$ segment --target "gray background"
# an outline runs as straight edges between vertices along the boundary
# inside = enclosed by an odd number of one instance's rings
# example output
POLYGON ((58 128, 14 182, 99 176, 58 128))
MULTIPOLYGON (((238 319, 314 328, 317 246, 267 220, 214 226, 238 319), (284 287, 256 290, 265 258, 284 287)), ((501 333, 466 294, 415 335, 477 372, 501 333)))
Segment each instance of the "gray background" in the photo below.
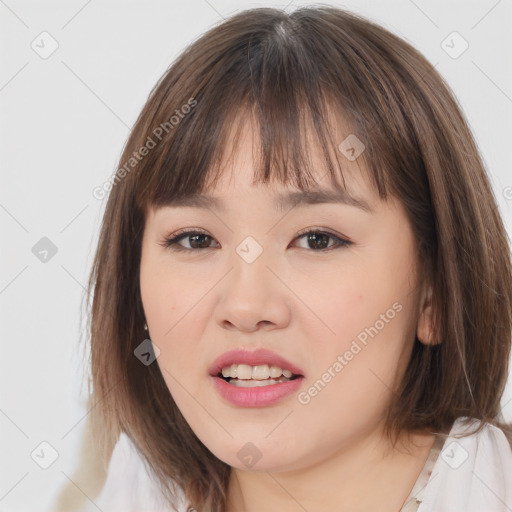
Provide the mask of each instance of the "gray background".
MULTIPOLYGON (((183 48, 205 30, 237 10, 259 6, 295 8, 306 3, 191 0, 186 2, 71 0, 64 2, 0 0, 1 65, 0 70, 0 142, 2 185, 0 192, 1 259, 0 274, 0 325, 2 341, 0 415, 0 511, 50 510, 60 489, 67 484, 78 494, 87 494, 86 484, 72 478, 80 462, 79 449, 87 419, 84 354, 78 343, 84 331, 83 294, 97 238, 104 202, 93 197, 92 189, 103 184, 113 172, 130 129, 154 84, 183 48), (52 462, 52 449, 40 442, 48 442, 59 455, 47 470, 39 466, 52 462), (49 56, 53 44, 59 47, 49 56)), ((511 36, 512 4, 511 0, 451 1, 371 1, 325 2, 361 13, 408 40, 432 62, 455 91, 482 151, 507 229, 511 233, 512 178, 511 173, 512 81, 511 36)), ((510 379, 502 404, 506 418, 512 422, 512 385, 510 379)))

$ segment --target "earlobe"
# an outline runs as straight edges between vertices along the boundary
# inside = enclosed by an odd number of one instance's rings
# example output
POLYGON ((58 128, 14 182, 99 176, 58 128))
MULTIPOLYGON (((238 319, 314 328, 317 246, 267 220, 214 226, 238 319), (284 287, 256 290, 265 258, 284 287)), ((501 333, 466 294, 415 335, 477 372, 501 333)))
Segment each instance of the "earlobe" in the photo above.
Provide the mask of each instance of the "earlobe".
POLYGON ((429 286, 424 286, 420 302, 420 305, 417 328, 417 337, 424 345, 434 345, 440 343, 440 341, 435 339, 434 338, 432 300, 432 288, 429 286))

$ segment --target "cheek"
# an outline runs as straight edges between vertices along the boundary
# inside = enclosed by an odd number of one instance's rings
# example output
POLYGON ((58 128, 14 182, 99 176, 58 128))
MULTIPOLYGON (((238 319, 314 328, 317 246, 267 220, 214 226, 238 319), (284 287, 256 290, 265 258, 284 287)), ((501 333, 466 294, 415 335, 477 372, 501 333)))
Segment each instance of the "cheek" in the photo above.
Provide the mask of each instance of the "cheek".
POLYGON ((314 368, 312 380, 320 379, 319 387, 323 389, 323 382, 331 379, 327 387, 331 392, 323 393, 318 405, 325 400, 324 406, 328 407, 329 400, 335 400, 342 395, 349 411, 356 407, 376 407, 385 397, 390 398, 392 389, 404 370, 408 360, 414 339, 414 295, 411 286, 413 280, 412 267, 407 244, 402 245, 399 253, 383 243, 379 250, 367 251, 364 258, 355 258, 350 266, 341 267, 329 275, 317 280, 315 288, 305 282, 304 289, 309 289, 307 304, 316 317, 309 315, 309 340, 315 354, 311 361, 314 368), (325 375, 330 371, 336 378, 325 375))
POLYGON ((143 265, 144 261, 141 265, 141 297, 146 318, 149 328, 149 336, 160 352, 157 362, 168 388, 180 409, 189 406, 190 394, 195 395, 198 380, 193 371, 201 360, 201 343, 206 316, 204 308, 204 299, 198 304, 205 291, 192 276, 187 276, 175 269, 171 272, 165 264, 143 265))
POLYGON ((393 391, 403 372, 412 344, 408 344, 404 332, 406 325, 405 317, 407 313, 399 307, 389 309, 376 307, 374 311, 368 311, 368 304, 356 299, 354 303, 360 302, 360 309, 357 315, 339 315, 334 327, 337 331, 337 337, 324 338, 330 343, 318 342, 314 349, 315 357, 312 361, 313 370, 299 402, 306 405, 304 411, 312 418, 317 418, 318 422, 325 421, 325 416, 330 419, 322 427, 323 436, 335 438, 339 434, 340 425, 344 425, 349 433, 361 432, 380 421, 393 397, 393 391), (384 314, 384 320, 379 319, 380 312, 384 314))
POLYGON ((191 310, 193 298, 189 291, 193 286, 187 285, 187 281, 177 272, 170 272, 166 265, 158 262, 146 263, 142 259, 140 274, 140 284, 141 298, 145 315, 153 341, 159 340, 167 343, 179 323, 179 319, 185 316, 187 308, 191 310))
MULTIPOLYGON (((295 287, 307 308, 299 304, 297 309, 304 310, 304 314, 299 315, 300 321, 312 336, 308 336, 309 342, 315 345, 315 350, 332 355, 333 351, 342 353, 349 348, 351 341, 359 336, 362 342, 369 337, 367 331, 378 321, 377 328, 382 327, 381 315, 389 311, 385 320, 391 319, 391 323, 397 324, 398 315, 392 304, 399 302, 401 306, 407 291, 400 285, 400 276, 382 262, 364 261, 360 258, 357 265, 341 266, 336 270, 313 279, 308 275, 302 283, 296 280, 295 287)), ((389 331, 387 322, 381 331, 389 331)))

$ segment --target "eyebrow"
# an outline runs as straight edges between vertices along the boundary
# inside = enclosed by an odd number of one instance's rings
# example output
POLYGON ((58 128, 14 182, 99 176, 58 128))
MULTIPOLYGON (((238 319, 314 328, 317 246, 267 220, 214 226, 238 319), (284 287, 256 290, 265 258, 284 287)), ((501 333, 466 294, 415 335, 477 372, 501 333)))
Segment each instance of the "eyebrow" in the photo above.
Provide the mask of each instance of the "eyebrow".
MULTIPOLYGON (((364 199, 352 196, 344 189, 329 190, 321 189, 283 193, 273 197, 274 206, 277 211, 284 211, 291 208, 300 207, 317 204, 344 204, 358 208, 369 213, 374 213, 374 209, 364 199)), ((188 194, 188 195, 174 198, 165 202, 164 206, 175 207, 186 207, 206 209, 211 209, 223 212, 226 210, 223 200, 220 198, 204 194, 188 194)))

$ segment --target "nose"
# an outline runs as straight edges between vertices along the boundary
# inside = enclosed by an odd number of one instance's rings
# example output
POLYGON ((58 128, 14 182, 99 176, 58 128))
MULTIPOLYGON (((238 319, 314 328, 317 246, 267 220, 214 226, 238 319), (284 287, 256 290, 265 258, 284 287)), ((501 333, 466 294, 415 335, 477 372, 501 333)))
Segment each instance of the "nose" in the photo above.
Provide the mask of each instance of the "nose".
POLYGON ((267 257, 268 251, 264 251, 255 259, 247 258, 242 250, 235 253, 231 259, 232 269, 223 281, 222 285, 219 289, 219 299, 216 305, 214 316, 216 321, 222 328, 230 330, 239 330, 245 332, 253 332, 260 329, 269 330, 284 328, 291 322, 291 302, 293 294, 286 284, 282 271, 274 261, 267 257))

